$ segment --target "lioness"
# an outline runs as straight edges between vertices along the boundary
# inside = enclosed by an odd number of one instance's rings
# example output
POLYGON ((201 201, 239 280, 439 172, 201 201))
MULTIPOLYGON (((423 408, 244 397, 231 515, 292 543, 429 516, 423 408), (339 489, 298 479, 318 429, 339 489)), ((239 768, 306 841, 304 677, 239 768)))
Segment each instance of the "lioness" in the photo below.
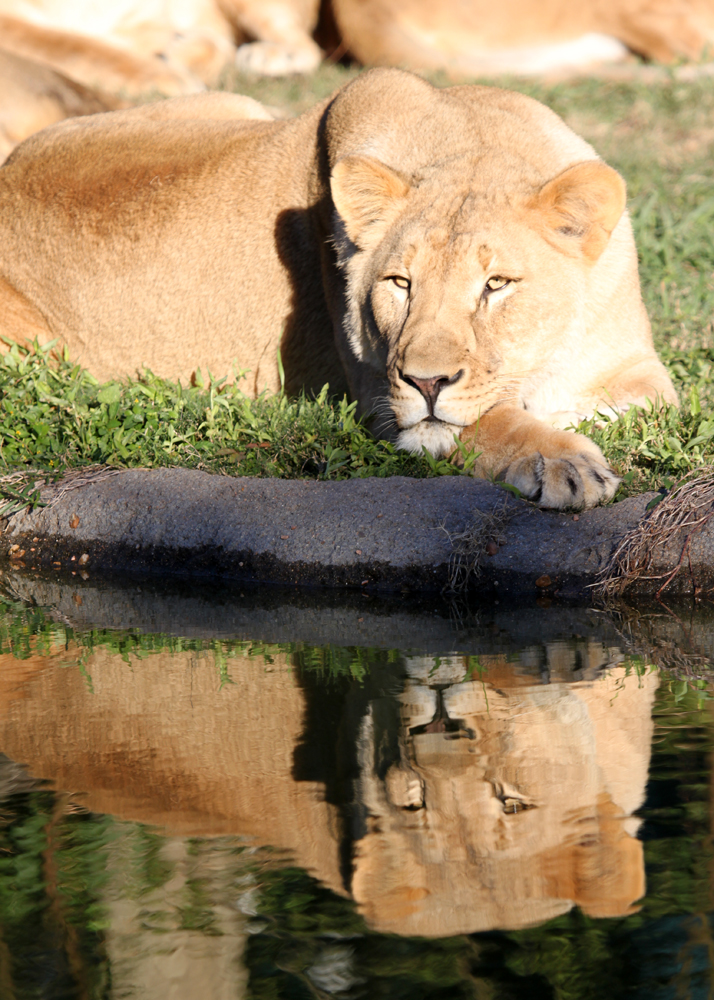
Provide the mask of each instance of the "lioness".
POLYGON ((41 61, 85 84, 111 91, 122 89, 133 96, 156 89, 167 95, 188 94, 203 90, 203 84, 215 86, 222 71, 236 61, 243 70, 270 76, 313 71, 320 65, 322 52, 311 36, 318 20, 319 0, 183 0, 71 0, 0 0, 0 38, 2 46, 18 55, 41 61))
POLYGON ((107 95, 101 95, 42 64, 24 59, 0 49, 0 164, 14 147, 34 132, 69 117, 99 113, 123 107, 125 102, 107 95))
POLYGON ((201 81, 214 86, 222 70, 234 61, 241 70, 266 76, 311 72, 318 67, 322 54, 313 34, 336 53, 347 53, 368 65, 394 65, 420 69, 438 69, 462 75, 588 71, 600 63, 622 60, 630 49, 649 58, 669 61, 681 57, 698 59, 714 41, 714 0, 505 0, 497 5, 479 0, 322 0, 185 0, 0 0, 0 37, 3 46, 19 55, 43 62, 85 84, 111 90, 123 88, 131 95, 155 88, 169 95, 195 92, 201 81))
POLYGON ((248 391, 279 388, 278 348, 284 364, 287 390, 348 389, 364 414, 375 414, 375 429, 409 451, 448 455, 458 439, 479 449, 478 474, 502 478, 545 507, 590 506, 613 496, 618 479, 593 441, 560 428, 603 408, 612 414, 655 398, 677 401, 671 381, 654 353, 649 323, 640 295, 635 246, 625 208, 625 182, 551 111, 531 98, 494 88, 465 86, 440 90, 402 70, 371 70, 298 119, 286 121, 151 120, 129 111, 70 120, 26 140, 0 170, 0 333, 15 339, 58 337, 100 379, 121 375, 144 363, 161 375, 186 377, 200 365, 220 377, 236 366, 249 370, 248 391))
POLYGON ((370 65, 397 65, 414 69, 439 69, 466 75, 509 73, 520 75, 562 70, 581 70, 623 58, 629 49, 649 58, 668 62, 678 58, 698 59, 714 41, 714 3, 710 0, 521 0, 504 0, 497 4, 484 0, 335 0, 331 2, 343 44, 359 60, 370 65))
POLYGON ((370 927, 385 932, 433 937, 532 925, 568 912, 575 903, 591 917, 624 917, 645 889, 642 843, 635 837, 640 821, 632 814, 643 804, 653 729, 652 707, 659 679, 655 672, 639 677, 619 666, 585 682, 540 684, 512 664, 487 664, 479 680, 463 680, 465 663, 453 658, 408 657, 410 679, 399 695, 402 709, 398 759, 385 768, 388 743, 384 720, 389 717, 381 706, 366 714, 360 729, 359 778, 355 783, 365 833, 355 844, 350 889, 370 927))

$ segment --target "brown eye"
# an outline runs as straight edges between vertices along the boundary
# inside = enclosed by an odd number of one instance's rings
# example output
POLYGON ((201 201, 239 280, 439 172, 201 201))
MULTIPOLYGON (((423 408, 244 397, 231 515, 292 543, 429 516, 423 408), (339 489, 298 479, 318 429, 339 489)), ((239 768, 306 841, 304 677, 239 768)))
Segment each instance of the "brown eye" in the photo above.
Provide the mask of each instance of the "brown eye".
POLYGON ((535 808, 535 804, 508 793, 499 782, 494 782, 493 786, 494 794, 498 798, 502 804, 504 814, 516 814, 530 809, 535 808))
POLYGON ((388 280, 392 282, 395 286, 401 289, 408 290, 410 287, 410 280, 402 276, 389 276, 388 280))
POLYGON ((504 278, 500 276, 495 276, 488 279, 485 285, 485 290, 492 291, 499 290, 511 283, 509 279, 504 278))

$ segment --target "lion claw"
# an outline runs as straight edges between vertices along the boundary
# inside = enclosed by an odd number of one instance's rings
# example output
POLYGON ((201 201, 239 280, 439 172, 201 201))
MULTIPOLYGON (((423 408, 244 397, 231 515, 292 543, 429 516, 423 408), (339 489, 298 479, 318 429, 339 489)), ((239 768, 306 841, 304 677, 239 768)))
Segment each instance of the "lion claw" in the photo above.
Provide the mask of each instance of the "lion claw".
POLYGON ((597 461, 591 454, 575 454, 568 458, 548 458, 538 453, 514 461, 500 478, 517 488, 523 496, 543 508, 560 510, 589 508, 613 498, 620 480, 615 472, 603 461, 597 461))

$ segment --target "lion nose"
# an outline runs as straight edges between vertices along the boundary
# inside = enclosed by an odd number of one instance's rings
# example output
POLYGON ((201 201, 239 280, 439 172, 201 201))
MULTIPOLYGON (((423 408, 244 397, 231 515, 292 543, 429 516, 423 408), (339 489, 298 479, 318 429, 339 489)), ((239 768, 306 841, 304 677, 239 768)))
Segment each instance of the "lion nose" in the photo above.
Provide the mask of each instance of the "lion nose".
POLYGON ((457 382, 463 374, 463 370, 459 370, 453 376, 442 375, 429 378, 420 378, 402 373, 400 373, 403 381, 417 389, 425 399, 429 408, 430 415, 433 415, 438 395, 443 388, 457 382))

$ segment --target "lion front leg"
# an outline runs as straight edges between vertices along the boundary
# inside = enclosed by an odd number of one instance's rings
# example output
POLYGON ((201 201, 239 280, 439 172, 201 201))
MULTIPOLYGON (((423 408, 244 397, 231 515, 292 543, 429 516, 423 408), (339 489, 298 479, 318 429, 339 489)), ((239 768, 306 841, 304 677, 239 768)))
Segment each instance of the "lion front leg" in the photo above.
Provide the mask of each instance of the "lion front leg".
POLYGON ((239 46, 234 62, 239 71, 262 76, 280 76, 312 73, 320 66, 323 53, 311 36, 317 24, 319 13, 319 0, 222 0, 221 8, 235 26, 253 40, 239 46))
POLYGON ((582 435, 550 426, 521 409, 509 404, 501 404, 488 411, 477 423, 464 429, 460 440, 473 444, 480 454, 475 467, 475 474, 487 478, 494 478, 515 486, 523 496, 543 507, 553 509, 588 508, 611 499, 617 488, 619 479, 596 444, 582 435))

